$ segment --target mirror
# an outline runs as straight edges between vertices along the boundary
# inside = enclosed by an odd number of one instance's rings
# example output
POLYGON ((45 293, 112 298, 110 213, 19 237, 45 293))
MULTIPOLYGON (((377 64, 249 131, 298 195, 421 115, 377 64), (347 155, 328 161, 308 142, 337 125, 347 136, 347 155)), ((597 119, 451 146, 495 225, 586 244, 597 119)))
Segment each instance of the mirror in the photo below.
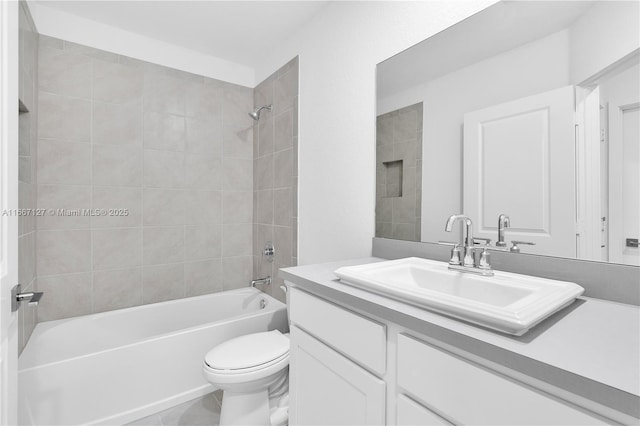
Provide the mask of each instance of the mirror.
POLYGON ((445 232, 444 225, 449 215, 463 213, 472 218, 475 237, 490 238, 492 247, 497 248, 499 214, 510 217, 503 234, 506 251, 518 240, 535 244, 519 244, 520 252, 634 265, 640 265, 639 247, 640 195, 640 84, 640 42, 639 3, 628 1, 502 1, 377 65, 376 200, 376 237, 428 242, 460 241, 460 230, 445 232))

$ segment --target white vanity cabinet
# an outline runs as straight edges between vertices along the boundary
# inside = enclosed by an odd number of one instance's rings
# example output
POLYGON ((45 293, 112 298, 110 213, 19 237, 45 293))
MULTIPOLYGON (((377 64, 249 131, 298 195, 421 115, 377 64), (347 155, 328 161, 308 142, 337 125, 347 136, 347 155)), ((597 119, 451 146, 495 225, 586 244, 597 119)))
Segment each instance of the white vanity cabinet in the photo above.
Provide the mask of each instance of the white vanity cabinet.
POLYGON ((579 425, 615 424, 591 412, 504 374, 465 358, 464 352, 449 352, 427 337, 422 337, 391 322, 369 318, 325 299, 310 294, 291 285, 289 295, 291 331, 290 396, 290 425, 321 424, 396 425, 475 425, 480 424, 503 425, 579 425))
POLYGON ((385 327, 299 290, 293 288, 290 292, 290 366, 290 425, 385 425, 385 381, 363 368, 384 372, 386 340, 385 327))

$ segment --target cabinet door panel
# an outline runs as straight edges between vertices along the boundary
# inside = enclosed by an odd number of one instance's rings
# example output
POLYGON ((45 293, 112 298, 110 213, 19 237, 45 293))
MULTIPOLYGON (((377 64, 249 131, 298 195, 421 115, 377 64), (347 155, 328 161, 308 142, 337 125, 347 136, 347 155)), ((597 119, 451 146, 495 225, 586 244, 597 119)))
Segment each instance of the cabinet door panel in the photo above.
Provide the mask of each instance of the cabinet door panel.
POLYGON ((403 395, 398 395, 397 400, 397 426, 411 426, 415 425, 430 426, 451 426, 452 424, 423 406, 403 395))
POLYGON ((398 386, 420 401, 445 414, 457 424, 526 425, 602 425, 607 424, 602 420, 548 395, 438 348, 404 335, 398 335, 398 386))
POLYGON ((385 383, 349 360, 294 326, 291 326, 290 399, 290 425, 379 425, 385 423, 385 383))

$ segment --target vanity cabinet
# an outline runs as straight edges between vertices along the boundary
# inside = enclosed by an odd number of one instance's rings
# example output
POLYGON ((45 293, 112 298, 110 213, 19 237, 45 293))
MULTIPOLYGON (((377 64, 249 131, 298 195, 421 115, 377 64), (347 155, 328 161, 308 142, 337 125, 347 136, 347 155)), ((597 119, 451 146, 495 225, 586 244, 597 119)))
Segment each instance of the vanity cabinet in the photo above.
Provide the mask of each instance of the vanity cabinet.
POLYGON ((453 353, 439 346, 437 341, 418 335, 391 322, 366 317, 349 309, 289 285, 291 336, 290 387, 290 425, 318 424, 459 425, 487 424, 496 425, 593 425, 616 424, 589 411, 488 367, 466 358, 463 351, 453 353))
POLYGON ((386 335, 384 326, 297 289, 291 289, 289 297, 290 309, 290 357, 290 425, 346 425, 385 425, 386 383, 379 377, 385 370, 386 335))

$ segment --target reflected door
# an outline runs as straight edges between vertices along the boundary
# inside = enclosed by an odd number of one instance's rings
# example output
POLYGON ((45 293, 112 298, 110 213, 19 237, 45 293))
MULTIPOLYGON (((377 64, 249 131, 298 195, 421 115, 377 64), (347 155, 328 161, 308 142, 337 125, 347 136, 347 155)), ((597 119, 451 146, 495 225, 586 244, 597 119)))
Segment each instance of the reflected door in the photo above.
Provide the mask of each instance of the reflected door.
POLYGON ((474 236, 496 240, 498 216, 503 212, 510 217, 511 226, 506 233, 506 241, 519 240, 533 242, 535 246, 521 246, 522 252, 576 258, 576 232, 574 88, 570 86, 467 113, 464 117, 464 135, 463 212, 472 218, 475 226, 474 236))
POLYGON ((611 218, 609 239, 609 261, 614 262, 640 266, 640 248, 636 245, 640 234, 640 112, 640 104, 637 99, 633 99, 629 96, 622 96, 609 105, 610 119, 610 167, 609 208, 611 218))

